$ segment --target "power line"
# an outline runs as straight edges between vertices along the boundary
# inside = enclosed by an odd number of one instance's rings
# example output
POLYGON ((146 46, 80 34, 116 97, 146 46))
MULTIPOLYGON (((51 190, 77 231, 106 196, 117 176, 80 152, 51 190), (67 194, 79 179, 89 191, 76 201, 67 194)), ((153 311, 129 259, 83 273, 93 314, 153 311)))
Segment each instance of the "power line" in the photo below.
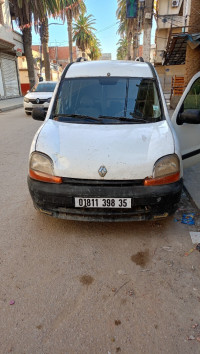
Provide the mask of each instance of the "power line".
MULTIPOLYGON (((100 33, 105 31, 115 26, 120 22, 118 21, 114 23, 113 24, 102 29, 96 32, 96 33, 100 33)), ((68 43, 68 39, 67 41, 57 42, 58 41, 53 41, 49 42, 50 44, 53 43, 58 43, 59 45, 61 44, 68 43)), ((34 43, 33 45, 41 45, 37 43, 38 44, 34 43)), ((59 24, 62 25, 64 24, 59 24)))
POLYGON ((118 21, 116 22, 115 23, 100 30, 95 33, 99 33, 107 30, 115 26, 120 22, 118 21))

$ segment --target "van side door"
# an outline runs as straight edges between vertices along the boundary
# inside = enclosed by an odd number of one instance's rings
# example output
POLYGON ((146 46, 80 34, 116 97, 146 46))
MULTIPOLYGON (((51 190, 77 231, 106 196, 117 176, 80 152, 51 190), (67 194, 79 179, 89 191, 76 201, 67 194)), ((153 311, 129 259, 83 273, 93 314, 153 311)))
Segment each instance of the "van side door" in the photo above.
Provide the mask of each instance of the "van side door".
POLYGON ((172 123, 178 137, 182 155, 183 165, 184 167, 188 167, 200 162, 200 72, 198 72, 191 80, 185 90, 176 108, 172 117, 172 123))

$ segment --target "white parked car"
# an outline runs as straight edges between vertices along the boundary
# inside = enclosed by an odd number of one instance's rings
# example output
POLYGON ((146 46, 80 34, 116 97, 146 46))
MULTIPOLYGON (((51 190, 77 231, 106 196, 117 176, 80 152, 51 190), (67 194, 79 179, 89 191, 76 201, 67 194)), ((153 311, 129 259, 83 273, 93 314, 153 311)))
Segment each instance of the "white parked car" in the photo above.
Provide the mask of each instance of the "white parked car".
MULTIPOLYGON (((176 210, 181 194, 183 182, 183 162, 188 166, 200 160, 200 72, 193 78, 179 103, 171 121, 169 117, 167 108, 159 80, 154 67, 148 63, 125 61, 96 61, 70 64, 63 73, 61 80, 54 93, 45 121, 36 134, 32 143, 30 152, 28 186, 35 207, 42 212, 60 218, 77 220, 98 221, 115 221, 148 220, 163 218, 171 214, 176 210)), ((44 120, 45 112, 41 109, 33 109, 33 119, 44 120)))
POLYGON ((24 106, 25 112, 27 115, 31 115, 33 108, 38 107, 42 108, 46 111, 48 110, 49 104, 51 100, 54 90, 56 86, 57 82, 53 81, 41 81, 43 82, 38 82, 24 97, 24 106))

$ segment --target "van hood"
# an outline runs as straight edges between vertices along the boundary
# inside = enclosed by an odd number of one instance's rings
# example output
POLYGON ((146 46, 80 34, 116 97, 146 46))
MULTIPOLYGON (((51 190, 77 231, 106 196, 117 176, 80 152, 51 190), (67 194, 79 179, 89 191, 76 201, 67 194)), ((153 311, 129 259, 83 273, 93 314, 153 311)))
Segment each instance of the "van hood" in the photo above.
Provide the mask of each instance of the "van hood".
POLYGON ((167 121, 163 121, 155 123, 141 124, 128 124, 110 125, 88 124, 78 124, 58 122, 48 119, 44 124, 37 136, 35 150, 42 152, 50 156, 54 164, 54 172, 56 176, 84 179, 107 180, 127 180, 142 179, 152 174, 154 163, 163 156, 174 153, 174 142, 171 130, 168 125, 167 121), (101 166, 105 166, 107 170, 107 174, 103 178, 99 175, 98 171, 101 166))

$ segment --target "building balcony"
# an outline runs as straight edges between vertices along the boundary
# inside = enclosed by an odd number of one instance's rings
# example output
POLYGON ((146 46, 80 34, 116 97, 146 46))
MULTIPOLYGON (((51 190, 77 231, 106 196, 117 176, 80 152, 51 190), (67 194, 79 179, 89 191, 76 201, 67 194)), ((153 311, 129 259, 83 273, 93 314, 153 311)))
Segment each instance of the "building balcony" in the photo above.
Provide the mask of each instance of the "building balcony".
POLYGON ((185 18, 184 16, 170 15, 159 15, 158 13, 157 20, 157 28, 160 29, 168 29, 172 27, 184 27, 185 25, 185 18))

